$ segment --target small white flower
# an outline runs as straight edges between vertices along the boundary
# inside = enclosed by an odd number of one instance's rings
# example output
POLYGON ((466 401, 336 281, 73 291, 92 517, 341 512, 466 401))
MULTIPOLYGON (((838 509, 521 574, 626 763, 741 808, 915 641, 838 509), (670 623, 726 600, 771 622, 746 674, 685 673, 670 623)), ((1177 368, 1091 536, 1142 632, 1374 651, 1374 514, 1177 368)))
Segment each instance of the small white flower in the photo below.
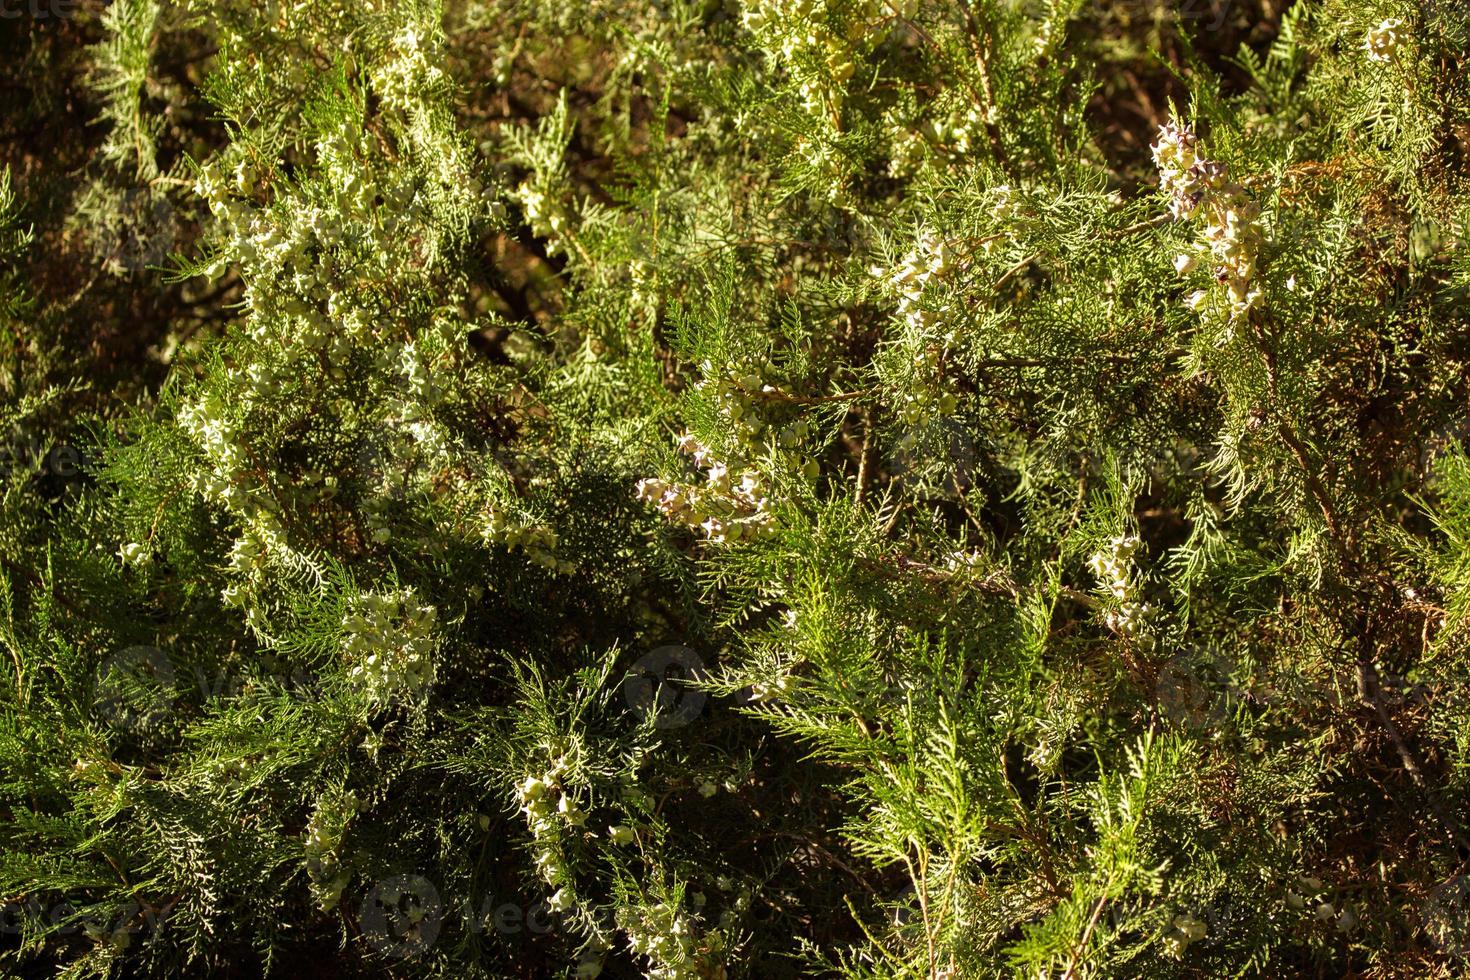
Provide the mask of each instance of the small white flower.
POLYGON ((558 812, 564 817, 568 824, 575 827, 580 826, 586 821, 586 813, 580 809, 575 801, 569 796, 562 796, 558 805, 558 812))
POLYGON ((1203 922, 1191 915, 1186 914, 1173 917, 1172 924, 1173 928, 1165 935, 1163 942, 1165 951, 1174 958, 1182 958, 1191 944, 1204 937, 1206 933, 1206 928, 1203 922))
POLYGON ((546 879, 551 880, 561 871, 561 863, 557 854, 550 849, 540 850, 535 859, 535 864, 539 873, 546 879))
POLYGON ((1191 941, 1196 941, 1203 938, 1207 933, 1207 928, 1205 923, 1192 915, 1185 914, 1173 917, 1173 925, 1191 941))
POLYGON ((1179 254, 1174 260, 1173 264, 1177 273, 1181 275, 1186 275, 1193 271, 1197 265, 1197 260, 1193 255, 1185 254, 1179 254))
POLYGON ((1388 18, 1368 31, 1362 46, 1367 52, 1369 60, 1380 62, 1392 62, 1395 58, 1398 47, 1401 41, 1400 30, 1403 26, 1403 20, 1396 18, 1388 18))
POLYGON ((609 836, 614 844, 626 844, 632 842, 636 836, 633 829, 625 825, 613 825, 609 827, 609 836))

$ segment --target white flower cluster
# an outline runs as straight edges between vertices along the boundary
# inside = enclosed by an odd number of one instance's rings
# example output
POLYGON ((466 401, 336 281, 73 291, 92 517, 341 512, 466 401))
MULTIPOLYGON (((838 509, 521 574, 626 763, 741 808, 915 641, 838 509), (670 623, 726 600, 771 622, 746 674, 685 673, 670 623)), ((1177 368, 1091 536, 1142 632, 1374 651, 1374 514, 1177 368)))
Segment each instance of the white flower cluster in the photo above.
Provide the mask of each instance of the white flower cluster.
MULTIPOLYGON (((333 378, 346 377, 341 365, 361 347, 381 311, 360 308, 360 271, 350 269, 355 252, 369 256, 367 272, 375 278, 418 274, 434 251, 428 196, 432 189, 404 168, 384 163, 380 174, 362 160, 372 152, 358 121, 346 120, 319 136, 313 146, 322 180, 309 183, 299 194, 284 186, 273 187, 280 199, 276 206, 262 206, 254 199, 262 194, 260 172, 247 160, 238 160, 228 177, 229 159, 210 161, 200 168, 194 190, 207 201, 222 233, 219 251, 207 272, 217 276, 227 264, 238 265, 245 283, 245 301, 252 314, 250 328, 256 340, 277 342, 290 351, 325 351, 333 378), (410 226, 427 234, 404 235, 410 226)), ((431 142, 422 148, 428 157, 439 153, 444 185, 476 203, 482 196, 454 150, 431 142)))
MULTIPOLYGON (((940 349, 927 341, 933 330, 944 328, 949 312, 947 307, 926 307, 923 301, 926 287, 956 269, 956 259, 954 246, 925 230, 894 270, 887 270, 880 266, 871 267, 869 273, 883 280, 886 289, 898 295, 898 312, 908 329, 907 336, 916 348, 912 355, 912 366, 919 375, 921 384, 904 384, 897 409, 906 426, 918 426, 938 415, 951 415, 959 402, 953 393, 943 388, 940 376, 940 349)), ((917 432, 911 428, 901 440, 899 449, 910 450, 917 440, 917 432)))
POLYGON ((945 145, 953 158, 966 158, 977 149, 983 138, 988 139, 987 127, 993 120, 991 114, 968 101, 947 117, 936 121, 933 127, 936 140, 945 145))
POLYGON ((787 674, 781 674, 773 680, 767 681, 757 681, 751 685, 750 700, 756 702, 774 700, 781 698, 788 694, 795 686, 795 679, 787 674))
MULTIPOLYGON (((693 921, 675 905, 661 901, 637 908, 629 907, 620 910, 617 920, 627 936, 630 950, 636 955, 647 957, 649 962, 644 974, 651 980, 695 980, 695 978, 724 975, 724 968, 709 961, 710 957, 701 953, 701 939, 693 921)), ((704 937, 703 946, 718 947, 720 939, 719 933, 704 937)))
MULTIPOLYGON (((231 489, 230 478, 245 466, 246 452, 238 442, 234 426, 222 401, 213 395, 207 395, 198 401, 186 404, 179 411, 178 422, 200 447, 211 464, 211 475, 201 480, 208 487, 215 487, 217 481, 226 485, 217 487, 219 495, 242 494, 237 488, 231 489)), ((243 496, 233 496, 230 503, 240 505, 245 503, 243 496)))
POLYGON ((485 541, 497 544, 513 551, 518 548, 534 563, 558 574, 569 574, 577 569, 574 562, 558 558, 556 552, 560 536, 552 529, 544 525, 530 523, 513 518, 492 505, 489 509, 481 534, 485 541))
POLYGON ((219 397, 210 393, 201 399, 183 406, 178 415, 179 426, 201 447, 208 466, 195 471, 191 478, 191 488, 207 500, 225 508, 240 518, 245 527, 232 548, 228 568, 244 578, 244 583, 228 585, 221 594, 225 604, 234 607, 245 606, 247 591, 265 582, 268 563, 272 553, 287 550, 279 503, 270 495, 260 490, 248 464, 246 450, 240 443, 233 423, 219 397))
POLYGON ((1156 167, 1160 170, 1161 188, 1171 196, 1170 208, 1175 220, 1184 220, 1193 217, 1203 198, 1204 169, 1197 151, 1197 139, 1190 129, 1171 121, 1161 126, 1157 140, 1150 146, 1156 167))
POLYGON ((398 693, 417 694, 432 683, 435 671, 432 656, 436 643, 437 612, 434 607, 418 602, 411 589, 389 594, 366 593, 352 598, 343 623, 342 649, 348 665, 349 676, 366 691, 374 701, 384 701, 398 693))
POLYGON ((789 59, 799 51, 802 45, 814 41, 814 37, 800 36, 792 29, 794 25, 799 25, 805 30, 810 30, 809 25, 824 8, 826 4, 820 0, 754 0, 746 5, 741 17, 743 26, 752 33, 777 32, 789 35, 782 39, 780 50, 783 56, 789 59))
POLYGON ((737 456, 722 459, 688 432, 679 438, 679 448, 705 471, 703 487, 651 478, 639 481, 636 496, 655 505, 668 519, 701 529, 709 542, 720 543, 749 540, 775 530, 775 518, 770 505, 768 479, 761 470, 740 458, 776 457, 791 473, 814 480, 820 472, 817 462, 801 451, 812 430, 805 420, 798 418, 783 425, 765 418, 757 402, 763 399, 778 403, 784 395, 775 385, 766 382, 776 374, 772 362, 746 357, 720 371, 708 360, 702 364, 702 378, 695 387, 709 397, 722 420, 729 424, 739 448, 737 456))
POLYGON ((955 550, 946 555, 942 567, 946 570, 952 572, 959 572, 972 571, 978 568, 982 568, 986 563, 986 557, 984 553, 975 549, 968 550, 955 550))
POLYGON ((1181 958, 1191 944, 1204 938, 1207 934, 1206 923, 1188 913, 1174 916, 1169 930, 1163 940, 1166 953, 1175 958, 1181 958))
MULTIPOLYGON (((933 279, 944 276, 956 266, 954 246, 926 230, 921 232, 915 245, 903 258, 897 268, 888 273, 888 284, 899 296, 898 312, 910 327, 920 329, 941 325, 944 319, 942 310, 924 309, 922 302, 926 285, 933 279)), ((886 272, 880 266, 870 270, 873 274, 881 276, 886 272)))
POLYGON ((989 188, 988 196, 990 200, 990 211, 993 218, 1000 222, 1005 222, 1015 217, 1022 212, 1022 203, 1016 190, 1006 183, 989 188))
POLYGON ((329 911, 336 907, 345 888, 351 877, 351 872, 340 866, 339 852, 347 825, 358 811, 359 803, 354 793, 347 792, 328 796, 319 801, 307 824, 304 850, 313 895, 322 911, 329 911))
MULTIPOLYGON (((228 569, 242 576, 249 583, 257 584, 262 580, 271 549, 278 542, 258 527, 246 526, 230 550, 228 569)), ((225 598, 227 605, 235 605, 243 597, 238 586, 227 587, 225 598)))
POLYGON ((410 340, 399 348, 396 360, 396 366, 403 381, 404 388, 417 406, 432 406, 442 399, 442 390, 435 383, 416 342, 410 340))
POLYGON ((888 136, 889 160, 887 171, 890 177, 902 179, 911 177, 918 172, 928 153, 930 147, 922 134, 899 120, 893 110, 888 110, 884 128, 888 136))
POLYGON ((1399 47, 1402 41, 1403 20, 1396 18, 1387 18, 1367 32, 1363 44, 1369 60, 1386 63, 1394 61, 1399 47))
POLYGON ((538 873, 552 893, 548 901, 553 911, 565 911, 575 906, 577 897, 570 870, 560 845, 563 834, 580 828, 586 823, 586 814, 574 796, 562 788, 561 778, 566 763, 559 759, 550 769, 541 775, 529 775, 516 786, 516 794, 533 839, 534 864, 538 873))
POLYGON ((539 182, 525 181, 516 188, 515 195, 522 205, 526 219, 536 237, 548 240, 548 251, 554 252, 558 246, 557 241, 567 228, 567 213, 558 198, 539 182))
MULTIPOLYGON (((696 384, 696 388, 710 397, 722 418, 729 423, 743 447, 751 452, 759 450, 761 437, 766 432, 767 423, 760 413, 756 399, 760 393, 776 390, 767 380, 774 380, 775 368, 769 360, 760 361, 747 357, 721 369, 708 359, 701 364, 701 378, 696 384)), ((793 429, 792 436, 798 435, 793 429)))
MULTIPOLYGON (((1238 316, 1258 304, 1263 294, 1253 283, 1264 237, 1259 208, 1240 185, 1231 181, 1224 165, 1203 157, 1194 133, 1173 121, 1160 127, 1158 139, 1151 147, 1161 180, 1161 188, 1171 196, 1170 210, 1176 220, 1186 220, 1202 215, 1205 225, 1199 247, 1211 260, 1214 279, 1226 286, 1232 316, 1238 316)), ((1198 264, 1193 255, 1181 255, 1175 262, 1176 270, 1187 276, 1198 264)), ((1187 300, 1192 310, 1201 307, 1208 295, 1201 289, 1187 300)))
MULTIPOLYGON (((340 144, 354 138, 345 130, 318 145, 318 155, 329 160, 341 153, 341 189, 332 208, 308 204, 286 217, 233 196, 249 196, 241 187, 252 187, 257 178, 247 163, 237 164, 234 181, 225 181, 216 162, 204 165, 194 187, 206 199, 225 234, 222 248, 208 272, 217 276, 228 262, 240 266, 246 281, 245 302, 254 314, 251 331, 257 340, 269 339, 279 317, 289 318, 288 342, 313 351, 324 350, 337 361, 353 351, 351 338, 339 336, 338 324, 346 311, 340 308, 344 292, 332 287, 318 251, 350 240, 367 239, 385 255, 392 243, 386 230, 374 228, 368 218, 376 188, 363 180, 361 167, 340 144)), ((383 189, 399 206, 412 197, 412 188, 396 187, 383 189)), ((267 389, 272 378, 250 378, 267 389)))
POLYGON ((220 250, 208 273, 216 276, 227 263, 238 265, 245 282, 245 302, 251 312, 249 326, 253 340, 271 347, 270 355, 257 357, 246 368, 232 368, 227 373, 246 405, 275 396, 282 384, 302 370, 295 365, 308 358, 313 365, 325 357, 327 375, 339 381, 347 376, 346 364, 371 336, 375 312, 353 305, 357 290, 345 287, 335 257, 327 250, 344 243, 367 243, 385 261, 398 250, 391 229, 374 223, 372 200, 381 191, 390 225, 418 212, 411 181, 403 180, 379 187, 362 180, 362 168, 350 154, 354 133, 346 127, 317 143, 317 152, 339 185, 336 202, 327 207, 302 202, 293 210, 260 209, 230 196, 256 180, 244 163, 236 167, 236 181, 224 180, 216 162, 202 168, 195 188, 208 199, 223 234, 220 250))
POLYGON ((912 449, 918 440, 919 428, 936 417, 953 415, 958 406, 958 397, 944 387, 939 372, 940 353, 938 349, 927 345, 914 353, 911 364, 925 383, 904 390, 896 405, 901 421, 910 427, 899 441, 898 448, 906 451, 912 449))
POLYGON ((895 4, 882 0, 864 0, 844 5, 845 31, 839 35, 830 28, 831 21, 825 0, 748 0, 742 16, 743 26, 772 44, 772 51, 797 70, 796 75, 804 101, 810 109, 822 107, 829 84, 842 85, 852 78, 866 51, 885 34, 893 16, 911 17, 917 7, 917 0, 899 0, 895 4))
POLYGON ((425 93, 439 86, 446 78, 442 68, 444 54, 431 36, 427 36, 411 25, 398 33, 391 42, 391 56, 375 68, 373 76, 376 87, 387 105, 406 110, 421 103, 425 93))
POLYGON ((1106 613, 1105 620, 1107 627, 1121 635, 1147 644, 1153 639, 1142 631, 1153 608, 1140 599, 1140 586, 1135 577, 1133 559, 1142 544, 1136 535, 1122 535, 1111 539, 1106 548, 1094 553, 1087 564, 1099 581, 1099 587, 1112 601, 1112 607, 1106 613))
POLYGON ((1292 910, 1301 911, 1311 904, 1314 918, 1321 923, 1335 921, 1336 930, 1344 934, 1352 932, 1359 924, 1358 914, 1350 907, 1339 908, 1328 896, 1329 889, 1320 878, 1313 876, 1302 876, 1297 879, 1296 886, 1287 890, 1286 903, 1292 910))
POLYGON ((655 478, 641 479, 636 486, 637 497, 655 505, 666 518, 702 530, 707 541, 717 544, 755 539, 775 530, 775 517, 770 508, 764 478, 760 472, 751 468, 744 469, 735 480, 728 465, 718 460, 693 436, 687 433, 680 438, 679 446, 699 467, 707 469, 704 487, 668 482, 655 478))

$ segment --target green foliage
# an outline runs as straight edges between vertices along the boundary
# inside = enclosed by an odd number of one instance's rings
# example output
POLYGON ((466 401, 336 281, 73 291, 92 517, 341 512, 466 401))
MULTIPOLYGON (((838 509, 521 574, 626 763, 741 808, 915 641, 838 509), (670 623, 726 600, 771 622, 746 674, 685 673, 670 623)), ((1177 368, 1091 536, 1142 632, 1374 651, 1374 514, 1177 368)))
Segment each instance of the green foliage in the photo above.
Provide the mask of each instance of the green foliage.
POLYGON ((0 160, 0 477, 0 964, 22 976, 296 976, 328 959, 349 976, 943 977, 1460 976, 1470 955, 1470 654, 1470 129, 1470 12, 1437 0, 1085 4, 1079 0, 714 0, 629 3, 116 1, 0 40, 16 66, 0 160))

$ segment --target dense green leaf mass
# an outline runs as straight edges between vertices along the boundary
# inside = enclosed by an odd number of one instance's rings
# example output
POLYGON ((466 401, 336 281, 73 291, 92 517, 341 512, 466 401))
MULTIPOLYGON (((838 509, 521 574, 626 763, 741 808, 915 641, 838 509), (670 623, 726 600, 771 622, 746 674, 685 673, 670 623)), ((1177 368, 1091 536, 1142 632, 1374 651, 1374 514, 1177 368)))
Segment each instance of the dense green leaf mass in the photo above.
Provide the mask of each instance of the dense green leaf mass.
POLYGON ((521 0, 25 0, 0 10, 0 969, 17 976, 876 977, 1459 977, 1470 967, 1470 8, 1458 0, 601 0, 568 4, 521 0))

